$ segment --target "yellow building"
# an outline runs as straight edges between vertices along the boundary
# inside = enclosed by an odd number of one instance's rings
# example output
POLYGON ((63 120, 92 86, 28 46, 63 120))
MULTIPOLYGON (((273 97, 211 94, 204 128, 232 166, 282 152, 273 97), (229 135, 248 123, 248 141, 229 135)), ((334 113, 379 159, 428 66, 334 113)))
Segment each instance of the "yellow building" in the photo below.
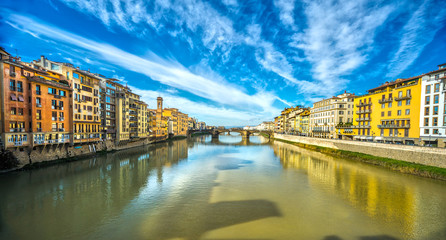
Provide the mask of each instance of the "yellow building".
POLYGON ((296 130, 296 134, 303 136, 308 136, 309 132, 309 124, 310 110, 306 109, 297 115, 296 116, 296 124, 295 128, 296 130))
POLYGON ((164 116, 163 115, 163 101, 162 97, 158 97, 157 100, 157 108, 155 112, 154 123, 152 120, 151 126, 152 124, 153 133, 152 133, 156 140, 162 140, 167 139, 168 135, 168 128, 167 130, 168 124, 168 118, 164 116))
POLYGON ((421 89, 421 76, 404 79, 398 79, 391 82, 387 82, 379 87, 368 90, 368 94, 355 98, 354 102, 355 110, 354 114, 353 125, 349 125, 337 126, 338 131, 340 131, 344 138, 352 137, 357 140, 372 141, 407 144, 419 144, 419 129, 421 89))
POLYGON ((93 142, 100 141, 100 135, 102 131, 101 126, 99 107, 99 87, 100 79, 88 72, 77 69, 72 72, 72 80, 74 89, 73 94, 74 103, 73 107, 74 111, 73 117, 74 143, 93 142))

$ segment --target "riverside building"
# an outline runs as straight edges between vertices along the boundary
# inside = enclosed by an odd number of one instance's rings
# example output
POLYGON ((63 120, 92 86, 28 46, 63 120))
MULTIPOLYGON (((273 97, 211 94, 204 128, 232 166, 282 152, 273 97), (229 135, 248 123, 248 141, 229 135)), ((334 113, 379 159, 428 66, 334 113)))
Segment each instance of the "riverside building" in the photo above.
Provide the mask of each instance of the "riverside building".
POLYGON ((335 127, 339 124, 350 124, 353 120, 353 99, 355 98, 355 94, 344 92, 343 94, 327 99, 322 100, 314 103, 310 111, 310 130, 309 134, 313 137, 326 138, 339 138, 340 134, 336 131, 335 127))
POLYGON ((350 131, 344 136, 349 136, 356 140, 408 144, 419 144, 419 138, 420 97, 421 83, 421 76, 411 77, 413 78, 401 79, 386 83, 378 87, 368 90, 368 94, 360 96, 355 99, 355 110, 353 126, 338 126, 343 131, 350 131))
POLYGON ((10 148, 23 149, 25 147, 36 148, 41 146, 57 144, 61 146, 70 143, 70 138, 71 128, 70 121, 71 117, 70 110, 70 103, 71 89, 69 84, 63 76, 54 72, 50 72, 32 64, 21 62, 21 59, 13 57, 2 49, 0 52, 1 56, 1 114, 1 142, 4 149, 10 148))
POLYGON ((423 76, 421 82, 421 100, 420 129, 421 144, 441 147, 445 147, 446 137, 446 63, 438 66, 438 70, 432 71, 423 76))

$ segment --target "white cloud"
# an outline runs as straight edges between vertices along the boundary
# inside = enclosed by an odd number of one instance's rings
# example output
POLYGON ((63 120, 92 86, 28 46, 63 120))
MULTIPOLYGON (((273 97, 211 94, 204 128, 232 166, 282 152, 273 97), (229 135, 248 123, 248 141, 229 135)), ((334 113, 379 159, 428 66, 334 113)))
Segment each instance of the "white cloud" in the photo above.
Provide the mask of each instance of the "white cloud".
POLYGON ((279 11, 279 15, 280 19, 285 26, 290 26, 293 30, 297 30, 297 26, 295 24, 293 11, 294 11, 295 0, 274 0, 274 4, 279 11))
POLYGON ((306 1, 305 13, 308 27, 301 33, 297 33, 291 37, 293 42, 289 45, 303 51, 307 59, 312 65, 312 71, 313 77, 319 82, 311 83, 316 87, 324 86, 324 93, 328 96, 336 93, 343 89, 348 82, 343 77, 364 64, 368 59, 368 55, 374 42, 375 34, 379 28, 389 17, 396 7, 390 5, 382 5, 378 4, 370 6, 366 0, 350 0, 341 2, 335 1, 306 1))
MULTIPOLYGON (((82 37, 18 14, 10 14, 6 17, 11 25, 20 30, 26 30, 51 39, 57 41, 90 51, 95 57, 129 70, 143 74, 163 84, 186 91, 196 95, 213 101, 219 104, 228 105, 232 108, 237 108, 251 111, 255 111, 261 114, 276 114, 279 110, 271 106, 277 97, 268 92, 260 91, 253 95, 241 91, 239 87, 230 85, 221 78, 212 80, 202 76, 193 73, 177 62, 172 61, 168 61, 152 53, 146 59, 132 54, 105 43, 101 43, 88 39, 82 37)), ((224 111, 234 111, 229 109, 224 111)))
POLYGON ((401 37, 398 50, 394 53, 392 58, 389 63, 387 77, 396 77, 413 63, 421 53, 426 45, 430 43, 433 39, 438 30, 442 27, 442 23, 446 18, 446 4, 440 5, 429 0, 423 2, 413 14, 405 25, 402 30, 401 37))

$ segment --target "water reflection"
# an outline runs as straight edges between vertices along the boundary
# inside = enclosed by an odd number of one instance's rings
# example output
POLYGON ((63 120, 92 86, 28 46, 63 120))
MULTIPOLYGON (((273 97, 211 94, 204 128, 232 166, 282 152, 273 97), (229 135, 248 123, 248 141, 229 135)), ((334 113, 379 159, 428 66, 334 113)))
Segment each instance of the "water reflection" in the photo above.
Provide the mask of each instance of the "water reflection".
POLYGON ((364 164, 334 158, 278 142, 270 143, 268 139, 252 136, 244 141, 238 135, 222 135, 217 139, 207 136, 194 137, 192 141, 183 140, 170 142, 116 152, 86 160, 67 163, 31 171, 17 172, 0 176, 0 239, 318 239, 446 239, 446 186, 441 182, 399 174, 364 164))
POLYGON ((63 236, 67 233, 82 233, 94 231, 94 229, 120 214, 123 207, 136 197, 151 175, 155 174, 159 182, 163 182, 163 169, 177 164, 188 157, 187 141, 176 141, 143 148, 129 149, 82 161, 78 161, 30 171, 21 172, 0 176, 0 187, 2 194, 0 207, 2 220, 0 224, 2 231, 0 239, 18 239, 27 238, 31 235, 38 236, 42 239, 51 239, 55 236, 63 236), (26 227, 35 225, 39 227, 26 227))
MULTIPOLYGON (((411 176, 396 174, 390 171, 365 164, 338 159, 319 153, 299 148, 285 143, 277 142, 273 145, 274 152, 280 159, 281 165, 286 169, 292 168, 304 171, 308 176, 309 182, 317 188, 322 189, 347 201, 354 207, 361 210, 371 217, 390 225, 393 229, 398 229, 405 238, 416 238, 425 237, 425 233, 445 228, 446 212, 444 205, 446 197, 443 193, 439 195, 437 191, 444 191, 444 186, 440 184, 432 184, 432 180, 411 176), (442 218, 439 225, 438 221, 432 221, 430 225, 423 221, 430 221, 438 216, 439 211, 442 218), (421 194, 420 190, 431 191, 432 195, 421 194)), ((364 237, 360 239, 395 239, 389 236, 381 236, 381 238, 371 238, 364 237)), ((442 235, 440 239, 446 239, 446 235, 442 235)), ((337 239, 330 237, 326 239, 337 239)))

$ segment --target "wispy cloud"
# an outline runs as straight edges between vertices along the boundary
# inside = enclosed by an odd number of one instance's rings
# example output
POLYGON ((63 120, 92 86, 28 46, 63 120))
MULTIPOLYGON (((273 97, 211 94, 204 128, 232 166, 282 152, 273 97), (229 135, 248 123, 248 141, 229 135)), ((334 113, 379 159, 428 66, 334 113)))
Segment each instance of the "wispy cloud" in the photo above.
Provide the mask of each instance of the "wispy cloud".
POLYGON ((406 69, 416 60, 423 50, 425 46, 429 44, 433 39, 438 30, 443 26, 442 23, 446 18, 446 2, 435 3, 429 0, 425 0, 412 15, 401 31, 401 37, 398 50, 394 53, 392 58, 389 62, 387 77, 396 77, 406 69))
POLYGON ((297 30, 297 25, 295 25, 294 16, 294 14, 295 0, 274 0, 274 4, 279 11, 279 16, 282 23, 286 26, 290 27, 294 30, 297 30))
POLYGON ((388 18, 395 9, 394 5, 383 5, 378 3, 372 6, 364 0, 334 1, 306 1, 305 15, 308 27, 301 33, 293 34, 291 46, 304 51, 306 58, 312 65, 313 78, 319 81, 320 85, 324 86, 324 92, 330 95, 342 90, 349 81, 343 77, 366 63, 368 59, 368 54, 373 44, 375 35, 379 28, 388 18))
POLYGON ((176 96, 168 91, 162 91, 144 90, 133 86, 129 86, 133 89, 133 92, 142 96, 142 100, 148 103, 150 107, 156 106, 155 99, 160 96, 162 96, 164 100, 163 106, 168 107, 172 107, 179 108, 183 112, 188 114, 191 116, 200 116, 200 120, 213 123, 215 118, 219 118, 219 123, 223 125, 243 125, 249 123, 255 118, 266 119, 272 117, 266 114, 257 114, 244 111, 240 111, 224 107, 216 107, 205 103, 195 102, 183 97, 176 96))
POLYGON ((222 79, 212 80, 193 73, 189 70, 177 62, 166 60, 152 53, 148 58, 143 58, 127 52, 105 43, 100 43, 65 31, 36 20, 17 14, 9 14, 6 18, 8 24, 21 30, 29 31, 38 36, 47 38, 87 50, 94 54, 98 58, 126 69, 143 74, 163 84, 186 91, 219 104, 227 105, 233 108, 240 108, 246 111, 251 112, 274 114, 279 110, 271 106, 277 97, 269 92, 260 91, 253 95, 250 95, 242 91, 237 87, 233 86, 222 79))

